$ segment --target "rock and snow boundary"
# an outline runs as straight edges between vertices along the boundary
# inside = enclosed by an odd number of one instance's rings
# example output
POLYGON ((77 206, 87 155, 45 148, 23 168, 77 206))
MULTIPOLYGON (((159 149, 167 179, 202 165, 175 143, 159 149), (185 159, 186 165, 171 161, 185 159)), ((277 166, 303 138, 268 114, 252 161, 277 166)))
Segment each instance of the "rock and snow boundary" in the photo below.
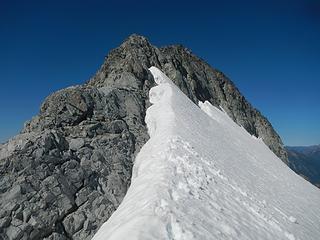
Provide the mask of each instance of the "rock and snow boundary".
POLYGON ((166 239, 170 240, 195 239, 299 239, 303 240, 320 238, 320 190, 297 175, 272 153, 262 141, 253 137, 229 118, 227 114, 207 102, 199 103, 200 108, 190 100, 157 68, 151 66, 150 70, 158 86, 151 89, 149 95, 152 106, 147 110, 146 118, 150 139, 143 147, 135 160, 131 185, 121 205, 95 235, 93 240, 119 240, 128 239, 135 240, 166 239))

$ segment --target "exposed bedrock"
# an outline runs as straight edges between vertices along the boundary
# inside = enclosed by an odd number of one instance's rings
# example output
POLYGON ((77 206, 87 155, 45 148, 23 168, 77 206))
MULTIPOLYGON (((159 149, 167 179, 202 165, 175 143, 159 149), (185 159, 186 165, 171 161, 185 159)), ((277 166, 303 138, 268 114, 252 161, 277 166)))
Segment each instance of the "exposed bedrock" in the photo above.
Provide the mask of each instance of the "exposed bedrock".
POLYGON ((146 109, 149 105, 148 92, 154 85, 154 80, 148 69, 153 65, 164 71, 187 96, 194 102, 207 100, 216 106, 220 106, 239 124, 246 128, 248 132, 262 138, 274 153, 287 163, 287 157, 280 138, 266 118, 250 105, 230 80, 221 72, 213 68, 182 46, 178 45, 161 48, 154 47, 142 36, 132 35, 119 47, 110 52, 98 72, 85 84, 64 89, 54 93, 46 98, 40 109, 40 113, 27 123, 21 133, 0 146, 0 239, 48 239, 52 240, 75 239, 90 239, 102 224, 111 216, 122 200, 130 183, 133 162, 136 154, 148 138, 147 129, 144 121, 146 109))

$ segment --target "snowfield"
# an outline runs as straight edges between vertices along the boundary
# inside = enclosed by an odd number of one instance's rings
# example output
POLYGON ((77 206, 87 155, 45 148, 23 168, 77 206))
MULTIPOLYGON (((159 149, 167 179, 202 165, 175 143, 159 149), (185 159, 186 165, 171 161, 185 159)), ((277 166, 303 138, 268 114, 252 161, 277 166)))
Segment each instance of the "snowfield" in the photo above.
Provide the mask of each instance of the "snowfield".
POLYGON ((252 136, 231 120, 225 112, 213 106, 209 102, 199 103, 199 108, 190 100, 157 68, 151 66, 150 70, 158 85, 150 90, 150 100, 153 105, 147 110, 146 121, 149 131, 150 139, 143 147, 135 160, 131 185, 122 203, 107 222, 99 229, 93 240, 147 240, 215 239, 282 239, 295 240, 320 239, 320 190, 294 173, 259 139, 252 136))

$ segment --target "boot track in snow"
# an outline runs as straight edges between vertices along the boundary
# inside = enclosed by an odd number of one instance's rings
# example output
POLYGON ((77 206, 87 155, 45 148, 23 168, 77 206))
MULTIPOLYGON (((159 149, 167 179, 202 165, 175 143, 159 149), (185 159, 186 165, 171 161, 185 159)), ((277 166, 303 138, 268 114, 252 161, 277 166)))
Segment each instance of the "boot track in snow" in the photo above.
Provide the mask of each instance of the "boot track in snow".
POLYGON ((149 141, 144 145, 135 160, 131 185, 123 201, 107 222, 99 229, 93 240, 119 240, 128 239, 135 240, 166 239, 170 240, 197 239, 279 239, 295 240, 320 239, 320 191, 315 187, 294 173, 259 139, 252 136, 243 128, 232 121, 224 111, 213 106, 208 102, 200 102, 198 107, 181 92, 168 77, 155 67, 149 68, 158 86, 152 88, 149 93, 150 101, 153 105, 148 108, 145 119, 150 137, 149 141))

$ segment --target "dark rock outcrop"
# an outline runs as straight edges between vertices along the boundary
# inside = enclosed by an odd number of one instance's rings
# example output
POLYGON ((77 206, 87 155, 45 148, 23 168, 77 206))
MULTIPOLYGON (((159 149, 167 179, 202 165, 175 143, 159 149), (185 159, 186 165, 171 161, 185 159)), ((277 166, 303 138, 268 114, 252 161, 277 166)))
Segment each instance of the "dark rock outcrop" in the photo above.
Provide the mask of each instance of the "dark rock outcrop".
POLYGON ((171 46, 163 48, 155 48, 143 37, 133 34, 119 47, 110 52, 97 74, 85 84, 61 90, 49 96, 43 103, 39 114, 26 123, 22 133, 0 146, 0 239, 90 239, 97 230, 110 216, 121 202, 130 184, 132 166, 135 155, 148 138, 147 131, 144 121, 145 111, 148 106, 148 91, 155 84, 148 69, 151 65, 161 69, 195 102, 207 100, 217 106, 221 106, 235 121, 257 137, 261 137, 274 153, 287 163, 287 156, 280 138, 266 118, 250 105, 230 80, 222 73, 214 69, 182 46, 171 46))

